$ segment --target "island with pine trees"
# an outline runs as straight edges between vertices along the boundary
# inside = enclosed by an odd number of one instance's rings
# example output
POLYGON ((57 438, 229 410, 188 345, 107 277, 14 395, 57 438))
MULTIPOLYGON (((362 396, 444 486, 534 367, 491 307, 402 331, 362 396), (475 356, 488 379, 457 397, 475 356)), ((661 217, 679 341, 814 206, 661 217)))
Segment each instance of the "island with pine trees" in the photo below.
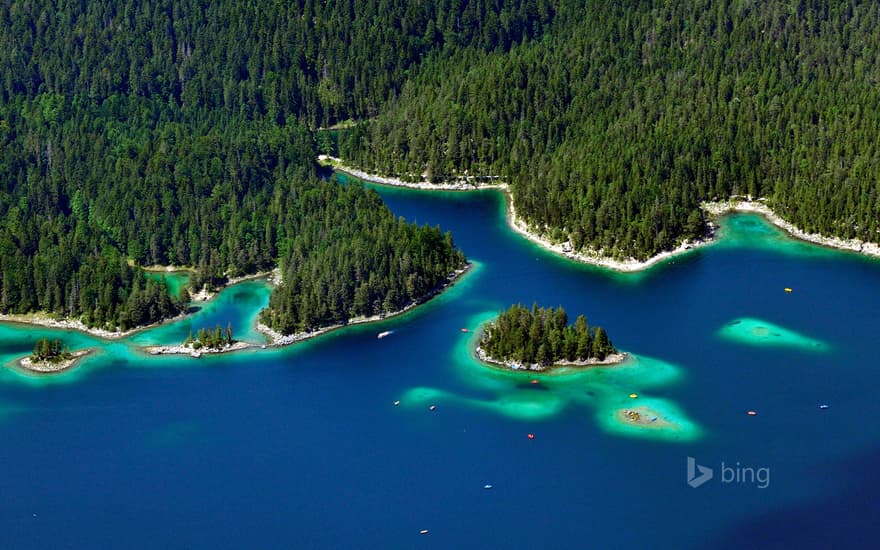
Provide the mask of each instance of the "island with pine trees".
POLYGON ((522 369, 539 371, 564 366, 573 367, 616 364, 626 360, 626 354, 617 351, 603 327, 590 327, 584 315, 579 315, 572 326, 563 307, 539 308, 535 303, 531 309, 518 304, 512 306, 483 327, 476 353, 483 362, 495 366, 516 370, 522 369))
POLYGON ((214 329, 202 328, 194 335, 191 331, 184 343, 177 345, 150 346, 144 349, 152 355, 177 354, 189 355, 197 359, 203 354, 223 353, 240 350, 252 347, 252 344, 233 339, 232 327, 230 322, 224 330, 218 324, 214 329))
POLYGON ((61 340, 55 339, 51 340, 44 337, 37 340, 32 354, 18 361, 19 366, 29 371, 40 373, 56 373, 69 369, 77 364, 81 358, 91 353, 91 349, 76 350, 72 352, 64 346, 61 340))

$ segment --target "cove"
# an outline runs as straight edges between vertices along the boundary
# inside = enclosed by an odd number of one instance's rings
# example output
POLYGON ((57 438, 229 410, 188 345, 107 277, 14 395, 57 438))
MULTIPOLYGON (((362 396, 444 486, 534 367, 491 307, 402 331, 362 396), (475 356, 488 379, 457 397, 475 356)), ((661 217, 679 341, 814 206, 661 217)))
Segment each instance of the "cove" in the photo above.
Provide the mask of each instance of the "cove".
MULTIPOLYGON (((755 215, 732 215, 724 220, 720 241, 640 273, 619 274, 557 258, 509 231, 504 216, 504 197, 497 192, 440 193, 376 187, 395 214, 448 229, 478 268, 438 298, 400 317, 372 325, 351 327, 287 348, 208 357, 149 357, 135 351, 138 344, 180 342, 193 325, 246 327, 268 297, 266 284, 254 280, 228 289, 190 319, 108 343, 76 333, 15 325, 0 325, 0 353, 5 360, 28 353, 39 335, 59 335, 72 346, 102 348, 79 367, 58 377, 24 377, 5 369, 0 373, 0 430, 5 468, 0 538, 7 546, 55 547, 76 540, 97 546, 133 540, 133 545, 296 545, 302 547, 452 547, 607 547, 665 545, 680 547, 756 546, 776 541, 854 545, 873 529, 878 481, 870 470, 878 457, 877 428, 855 420, 880 415, 874 318, 879 306, 880 264, 866 258, 793 241, 755 215), (607 381, 541 379, 541 390, 522 387, 524 381, 484 370, 467 359, 471 334, 460 332, 514 302, 564 306, 607 328, 617 346, 657 363, 631 379, 618 373, 607 381), (612 432, 603 415, 628 401, 633 390, 654 407, 685 416, 699 431, 698 436, 675 441, 612 432), (790 346, 753 346, 719 337, 718 329, 737 319, 757 319, 828 344, 822 353, 790 346), (687 456, 710 468, 737 462, 772 469, 771 484, 765 489, 713 480, 694 490, 686 482, 687 456)), ((605 379, 596 370, 575 377, 605 379)))

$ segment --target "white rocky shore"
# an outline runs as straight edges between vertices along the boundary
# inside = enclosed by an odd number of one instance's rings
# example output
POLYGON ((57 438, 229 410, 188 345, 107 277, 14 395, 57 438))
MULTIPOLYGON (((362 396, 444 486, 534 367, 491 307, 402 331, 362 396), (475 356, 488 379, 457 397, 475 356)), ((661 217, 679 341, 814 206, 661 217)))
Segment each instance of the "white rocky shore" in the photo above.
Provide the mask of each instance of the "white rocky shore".
POLYGON ((148 346, 142 349, 152 355, 188 355, 194 358, 198 358, 207 354, 217 354, 237 351, 254 347, 254 344, 238 341, 218 347, 203 347, 197 348, 190 344, 171 345, 161 346, 148 346))
POLYGON ((34 325, 65 330, 75 330, 105 339, 110 340, 123 338, 137 332, 163 324, 179 320, 183 318, 185 314, 150 325, 124 331, 120 330, 110 330, 88 326, 79 319, 56 319, 44 313, 33 313, 31 314, 0 314, 0 322, 7 322, 34 325))
POLYGON ((341 159, 319 154, 318 161, 332 165, 337 170, 344 173, 369 182, 392 186, 424 190, 469 191, 480 189, 493 188, 507 188, 499 176, 481 175, 483 176, 462 175, 452 180, 435 183, 428 181, 426 173, 419 176, 421 180, 416 182, 403 180, 398 178, 369 173, 350 166, 345 165, 341 159))
POLYGON ((57 361, 33 361, 30 356, 22 358, 18 362, 18 366, 26 370, 42 374, 57 373, 72 368, 78 363, 80 359, 91 353, 93 349, 84 349, 71 352, 69 357, 65 359, 57 361))
POLYGON ((277 286, 280 282, 281 278, 280 269, 276 268, 272 270, 260 272, 253 274, 235 277, 228 279, 226 283, 218 290, 210 290, 206 284, 197 292, 191 296, 192 301, 197 302, 205 302, 209 301, 215 297, 219 291, 242 282, 264 278, 272 285, 277 286))
POLYGON ((515 361, 502 361, 490 356, 478 345, 475 351, 478 358, 483 362, 492 366, 517 371, 535 371, 539 372, 548 371, 561 367, 579 367, 584 368, 600 366, 609 366, 623 363, 629 356, 625 353, 616 353, 608 355, 604 360, 595 359, 572 361, 564 361, 556 362, 550 365, 542 365, 537 363, 527 364, 515 361))
POLYGON ((529 226, 517 215, 513 199, 507 184, 495 176, 470 176, 468 180, 460 180, 435 184, 425 181, 415 183, 375 174, 371 174, 345 164, 341 159, 320 155, 319 161, 328 162, 337 170, 364 180, 384 185, 423 190, 471 191, 483 189, 496 189, 505 193, 507 204, 507 221, 510 228, 537 245, 573 260, 623 272, 633 272, 642 270, 676 255, 710 242, 705 240, 684 242, 674 250, 660 253, 644 261, 634 259, 618 260, 604 255, 604 250, 592 251, 574 251, 571 243, 567 241, 558 243, 554 242, 546 236, 547 228, 541 230, 529 226), (499 181, 497 183, 487 184, 478 182, 486 179, 499 181))
POLYGON ((522 219, 517 216, 512 196, 507 192, 508 216, 508 224, 513 230, 534 243, 546 249, 576 261, 606 268, 621 272, 636 272, 644 270, 656 264, 700 246, 703 246, 712 242, 712 238, 690 241, 686 240, 673 250, 661 252, 645 260, 638 260, 634 258, 620 260, 604 255, 604 250, 575 251, 570 241, 554 242, 545 235, 549 228, 545 228, 541 231, 529 227, 522 219))
MULTIPOLYGON (((43 312, 24 314, 0 314, 0 322, 6 322, 33 325, 65 330, 74 330, 107 340, 114 340, 124 338, 141 331, 178 321, 188 316, 187 312, 152 324, 123 331, 119 329, 112 330, 88 326, 80 320, 67 318, 59 319, 43 312)), ((271 271, 263 272, 250 275, 231 278, 220 290, 244 281, 265 278, 273 285, 277 285, 280 281, 280 272, 277 268, 271 271)), ((199 292, 192 296, 193 301, 205 302, 211 300, 218 293, 204 288, 199 292)), ((181 271, 188 269, 175 266, 151 266, 146 270, 155 272, 164 271, 170 272, 181 271)))
MULTIPOLYGON (((323 155, 318 159, 333 164, 335 169, 374 183, 424 190, 445 190, 468 191, 480 189, 497 189, 505 193, 507 202, 507 220, 510 228, 541 247, 573 260, 622 272, 637 272, 698 247, 713 243, 716 225, 710 220, 710 232, 707 238, 682 242, 673 250, 661 252, 645 260, 631 258, 619 260, 605 255, 603 250, 585 250, 575 251, 570 241, 555 242, 547 236, 549 229, 530 226, 517 215, 513 199, 507 184, 499 180, 497 184, 483 184, 458 181, 435 184, 426 181, 413 183, 394 178, 367 173, 347 165, 340 159, 323 155)), ((795 238, 825 246, 880 257, 880 245, 855 239, 843 239, 805 232, 780 217, 764 203, 765 199, 752 199, 748 197, 734 197, 724 201, 703 202, 701 206, 705 212, 716 218, 731 212, 750 212, 760 214, 795 238)), ((473 181, 483 178, 498 178, 494 176, 473 177, 473 181)))
POLYGON ((257 330, 266 335, 270 342, 269 346, 284 346, 319 336, 338 329, 348 326, 373 322, 392 318, 401 315, 422 304, 449 287, 459 280, 466 272, 470 270, 473 264, 468 264, 448 275, 445 283, 428 294, 419 301, 411 303, 400 310, 387 314, 352 318, 345 324, 338 324, 307 332, 302 332, 286 335, 276 331, 261 322, 256 325, 257 330))
POLYGON ((792 236, 798 239, 828 247, 851 251, 875 257, 880 257, 880 244, 868 242, 857 239, 846 239, 824 236, 820 234, 805 232, 783 219, 765 204, 766 199, 732 198, 724 201, 706 202, 701 205, 705 212, 717 217, 732 212, 748 212, 760 214, 774 225, 782 229, 792 236))

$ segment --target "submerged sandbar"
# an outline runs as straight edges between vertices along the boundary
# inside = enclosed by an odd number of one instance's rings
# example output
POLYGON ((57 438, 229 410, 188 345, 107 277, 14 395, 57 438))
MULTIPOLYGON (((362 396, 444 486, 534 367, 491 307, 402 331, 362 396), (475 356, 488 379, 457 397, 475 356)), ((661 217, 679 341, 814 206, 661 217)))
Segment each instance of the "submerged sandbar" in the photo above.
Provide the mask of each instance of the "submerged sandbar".
POLYGON ((619 409, 616 413, 617 420, 622 423, 649 428, 673 428, 676 426, 665 418, 657 411, 646 406, 640 406, 638 407, 619 409))
POLYGON ((721 338, 742 344, 754 346, 791 347, 812 351, 826 351, 830 346, 822 341, 808 337, 797 332, 763 320, 754 318, 740 318, 731 321, 718 330, 718 334, 721 338))
POLYGON ((693 422, 672 402, 665 399, 652 397, 648 398, 638 397, 639 404, 625 405, 621 399, 609 400, 601 403, 597 415, 600 425, 608 432, 626 436, 655 439, 681 441, 689 441, 697 439, 701 433, 700 428, 693 422))

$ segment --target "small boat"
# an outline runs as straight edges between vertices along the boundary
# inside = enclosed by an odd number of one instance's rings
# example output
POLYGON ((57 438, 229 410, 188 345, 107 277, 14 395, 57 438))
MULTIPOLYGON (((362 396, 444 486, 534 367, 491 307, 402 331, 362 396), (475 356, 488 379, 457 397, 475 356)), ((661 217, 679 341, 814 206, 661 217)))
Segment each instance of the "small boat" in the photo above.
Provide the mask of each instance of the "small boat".
POLYGON ((633 399, 634 399, 638 397, 638 394, 634 393, 632 393, 628 396, 633 399))
POLYGON ((532 384, 539 384, 540 381, 537 379, 533 379, 529 382, 532 384))
POLYGON ((429 411, 433 411, 432 412, 436 410, 436 406, 432 404, 432 405, 429 406, 429 411))
POLYGON ((746 412, 750 416, 756 416, 757 414, 757 412, 753 410, 750 410, 746 412))
POLYGON ((469 332, 469 329, 468 328, 462 328, 459 330, 463 333, 465 333, 469 332))
POLYGON ((377 339, 381 339, 393 333, 391 332, 393 331, 385 331, 381 332, 377 335, 377 339))
POLYGON ((823 410, 831 408, 830 407, 830 405, 826 404, 820 404, 818 407, 818 408, 823 410))
POLYGON ((393 406, 398 406, 400 405, 400 401, 399 400, 395 400, 393 404, 395 405, 393 406))
POLYGON ((422 535, 425 535, 429 533, 429 530, 427 529, 423 529, 418 532, 422 535))
POLYGON ((535 435, 532 433, 528 433, 527 437, 531 440, 535 439, 535 435))
POLYGON ((788 287, 785 287, 784 290, 787 293, 792 293, 793 291, 793 289, 788 287))
POLYGON ((494 487, 490 484, 483 485, 485 490, 489 490, 493 488, 494 487))

